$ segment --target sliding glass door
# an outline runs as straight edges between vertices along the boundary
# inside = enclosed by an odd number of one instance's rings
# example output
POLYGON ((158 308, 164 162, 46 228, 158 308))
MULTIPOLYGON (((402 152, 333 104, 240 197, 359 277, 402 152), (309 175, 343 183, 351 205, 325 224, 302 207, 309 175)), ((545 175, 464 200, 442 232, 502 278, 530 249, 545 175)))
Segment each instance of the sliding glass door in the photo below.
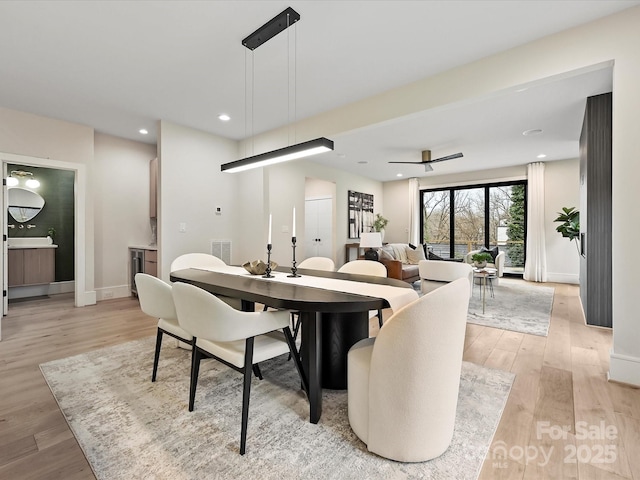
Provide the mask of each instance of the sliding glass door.
POLYGON ((446 258, 462 258, 470 251, 484 247, 491 248, 497 246, 499 250, 505 252, 505 269, 506 273, 521 274, 524 269, 524 262, 526 230, 526 181, 446 188, 422 191, 421 242, 426 243, 434 254, 446 258))

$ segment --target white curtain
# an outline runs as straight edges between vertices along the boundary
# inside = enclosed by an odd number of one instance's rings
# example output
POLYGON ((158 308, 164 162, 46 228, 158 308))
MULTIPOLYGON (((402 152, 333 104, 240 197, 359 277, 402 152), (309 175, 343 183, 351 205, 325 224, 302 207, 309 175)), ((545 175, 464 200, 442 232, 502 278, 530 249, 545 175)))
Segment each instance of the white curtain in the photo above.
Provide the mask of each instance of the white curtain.
POLYGON ((526 258, 524 276, 524 280, 539 282, 547 282, 547 276, 545 239, 544 194, 544 163, 540 162, 536 162, 528 165, 527 170, 528 185, 527 208, 527 239, 526 258))
POLYGON ((415 245, 417 245, 419 241, 419 224, 420 226, 419 217, 420 212, 419 197, 419 182, 418 178, 409 178, 409 200, 410 210, 409 233, 408 243, 415 245))

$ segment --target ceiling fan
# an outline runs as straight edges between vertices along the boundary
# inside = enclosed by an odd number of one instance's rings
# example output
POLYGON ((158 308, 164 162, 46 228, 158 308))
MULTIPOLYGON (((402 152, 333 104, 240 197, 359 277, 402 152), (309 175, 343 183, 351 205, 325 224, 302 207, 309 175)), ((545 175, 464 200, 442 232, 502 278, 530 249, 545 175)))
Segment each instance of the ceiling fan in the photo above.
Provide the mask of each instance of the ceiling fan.
POLYGON ((429 164, 463 157, 463 153, 457 153, 442 157, 433 159, 431 159, 431 150, 423 150, 422 153, 422 161, 418 162, 398 161, 390 161, 387 163, 404 164, 409 164, 424 165, 426 173, 427 172, 433 171, 433 167, 429 164))

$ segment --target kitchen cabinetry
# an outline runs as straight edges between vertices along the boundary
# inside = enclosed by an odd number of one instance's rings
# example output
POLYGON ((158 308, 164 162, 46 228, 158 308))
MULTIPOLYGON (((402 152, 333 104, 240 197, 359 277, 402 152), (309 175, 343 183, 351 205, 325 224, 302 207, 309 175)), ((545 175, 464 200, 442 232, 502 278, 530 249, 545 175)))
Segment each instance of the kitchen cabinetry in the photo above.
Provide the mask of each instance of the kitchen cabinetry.
POLYGON ((12 248, 8 250, 8 287, 18 286, 37 285, 55 282, 55 248, 12 248))
POLYGON ((145 273, 156 277, 158 272, 157 267, 157 250, 143 247, 129 247, 130 261, 130 282, 132 294, 137 295, 135 283, 135 275, 138 273, 145 273))

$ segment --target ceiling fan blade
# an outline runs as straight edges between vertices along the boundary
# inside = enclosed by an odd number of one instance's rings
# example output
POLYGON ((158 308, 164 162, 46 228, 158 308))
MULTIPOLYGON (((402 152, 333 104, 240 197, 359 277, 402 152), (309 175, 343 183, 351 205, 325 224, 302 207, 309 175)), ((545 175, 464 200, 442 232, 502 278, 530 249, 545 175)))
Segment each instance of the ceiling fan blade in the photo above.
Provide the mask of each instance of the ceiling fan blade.
POLYGON ((422 165, 426 162, 417 162, 399 161, 388 161, 388 163, 399 164, 413 164, 422 165))
POLYGON ((449 160, 463 157, 463 154, 459 152, 454 154, 438 158, 432 160, 428 163, 431 163, 449 160))

